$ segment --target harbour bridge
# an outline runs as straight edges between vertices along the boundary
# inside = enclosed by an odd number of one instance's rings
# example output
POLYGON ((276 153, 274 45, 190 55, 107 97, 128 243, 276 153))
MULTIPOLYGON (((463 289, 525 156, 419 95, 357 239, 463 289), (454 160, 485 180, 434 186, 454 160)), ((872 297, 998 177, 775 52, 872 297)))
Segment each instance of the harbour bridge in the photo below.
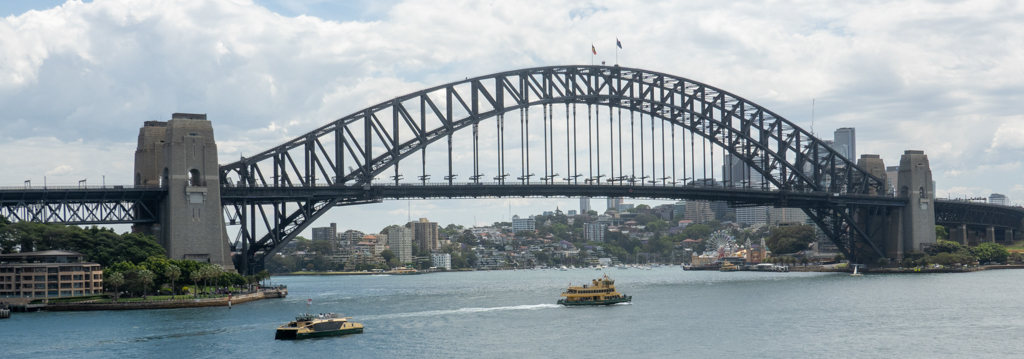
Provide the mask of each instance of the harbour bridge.
POLYGON ((935 241, 934 224, 949 225, 965 241, 971 230, 1010 241, 1021 234, 1024 209, 935 200, 927 157, 920 151, 907 151, 901 160, 899 181, 887 182, 884 163, 876 154, 850 159, 787 119, 746 99, 707 84, 659 72, 615 66, 551 66, 516 70, 466 79, 403 95, 348 115, 263 152, 220 166, 211 125, 205 115, 174 114, 170 122, 150 121, 140 130, 134 185, 63 188, 11 188, 0 190, 0 214, 12 220, 78 224, 132 223, 135 230, 155 235, 172 258, 204 259, 249 273, 260 270, 266 260, 331 208, 381 202, 386 199, 509 197, 620 197, 722 201, 738 206, 800 207, 847 258, 866 263, 879 258, 900 258, 905 251, 920 249, 935 241))

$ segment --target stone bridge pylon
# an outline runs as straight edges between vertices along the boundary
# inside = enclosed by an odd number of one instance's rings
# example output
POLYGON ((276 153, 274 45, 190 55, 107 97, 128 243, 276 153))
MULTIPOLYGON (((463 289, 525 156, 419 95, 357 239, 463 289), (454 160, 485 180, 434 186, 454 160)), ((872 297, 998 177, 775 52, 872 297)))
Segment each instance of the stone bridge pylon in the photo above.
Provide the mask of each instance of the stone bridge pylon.
POLYGON ((229 270, 234 270, 228 238, 222 212, 217 148, 211 123, 203 114, 174 113, 170 121, 147 121, 140 130, 138 145, 135 156, 135 186, 158 186, 167 189, 167 195, 158 206, 158 222, 133 225, 133 231, 155 236, 160 244, 165 248, 170 259, 190 259, 219 265, 229 270))

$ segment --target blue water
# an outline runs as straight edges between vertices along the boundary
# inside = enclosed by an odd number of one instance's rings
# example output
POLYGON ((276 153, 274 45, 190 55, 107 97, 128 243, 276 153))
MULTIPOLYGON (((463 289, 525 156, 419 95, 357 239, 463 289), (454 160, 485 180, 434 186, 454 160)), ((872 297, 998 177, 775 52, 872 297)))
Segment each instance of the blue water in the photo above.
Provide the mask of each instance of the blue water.
POLYGON ((1024 330, 1024 271, 1009 270, 954 274, 848 276, 844 274, 806 273, 710 272, 684 271, 677 267, 649 270, 607 270, 621 292, 633 296, 633 303, 606 307, 568 308, 553 305, 568 284, 582 284, 602 274, 595 270, 444 273, 414 276, 361 276, 275 277, 273 282, 289 285, 290 297, 236 305, 233 309, 220 308, 125 311, 13 313, 12 319, 0 320, 0 356, 7 358, 67 357, 71 358, 126 357, 131 358, 244 357, 497 358, 527 357, 572 358, 591 356, 638 357, 684 357, 847 358, 1021 357, 1024 347, 1018 337, 1024 330), (339 312, 366 326, 364 334, 294 341, 274 341, 274 329, 306 309, 306 298, 313 299, 312 312, 339 312))

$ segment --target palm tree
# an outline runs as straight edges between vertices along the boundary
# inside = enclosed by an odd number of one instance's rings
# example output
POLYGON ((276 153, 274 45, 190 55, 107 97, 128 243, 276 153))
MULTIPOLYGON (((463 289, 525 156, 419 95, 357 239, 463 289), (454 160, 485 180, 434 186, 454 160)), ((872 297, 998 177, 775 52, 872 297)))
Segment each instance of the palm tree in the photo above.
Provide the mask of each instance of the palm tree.
POLYGON ((181 276, 181 272, 180 268, 172 264, 167 267, 165 271, 165 275, 171 280, 172 284, 171 290, 172 294, 172 299, 174 298, 175 290, 176 286, 175 285, 176 280, 181 276))
POLYGON ((116 302, 119 296, 119 292, 118 288, 125 283, 123 274, 119 272, 116 272, 109 275, 105 278, 105 282, 110 285, 114 287, 115 296, 114 297, 114 301, 116 302))
POLYGON ((140 269, 137 274, 138 280, 140 284, 143 288, 144 292, 143 298, 147 297, 148 291, 148 287, 153 284, 154 278, 155 276, 153 272, 147 269, 140 269))
POLYGON ((199 288, 198 287, 198 282, 202 279, 203 275, 202 270, 203 267, 201 267, 195 271, 191 272, 189 277, 194 283, 194 294, 193 292, 194 297, 198 297, 199 288))

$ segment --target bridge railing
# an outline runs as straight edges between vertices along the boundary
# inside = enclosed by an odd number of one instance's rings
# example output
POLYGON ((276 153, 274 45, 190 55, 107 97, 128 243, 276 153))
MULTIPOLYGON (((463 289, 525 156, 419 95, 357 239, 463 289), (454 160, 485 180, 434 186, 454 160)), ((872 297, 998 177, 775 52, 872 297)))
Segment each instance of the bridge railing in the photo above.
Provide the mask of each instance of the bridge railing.
POLYGON ((0 190, 4 191, 21 190, 29 191, 50 190, 58 191, 77 190, 113 190, 136 189, 158 189, 162 187, 158 185, 80 185, 82 186, 74 185, 45 185, 43 186, 0 186, 0 190))

